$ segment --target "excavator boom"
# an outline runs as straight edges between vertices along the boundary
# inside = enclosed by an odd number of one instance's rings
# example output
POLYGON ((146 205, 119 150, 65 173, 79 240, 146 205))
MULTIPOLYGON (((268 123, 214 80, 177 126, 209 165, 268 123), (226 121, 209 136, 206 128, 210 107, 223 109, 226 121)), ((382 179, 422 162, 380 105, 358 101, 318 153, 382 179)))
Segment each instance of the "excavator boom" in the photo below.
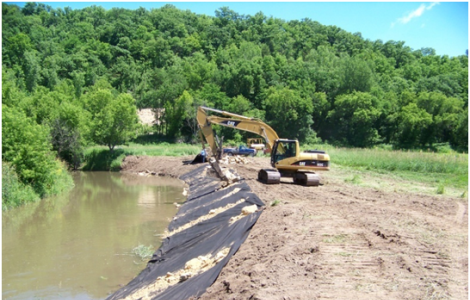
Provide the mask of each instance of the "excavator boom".
POLYGON ((274 142, 279 138, 276 132, 271 127, 260 120, 255 118, 251 118, 244 116, 216 109, 201 106, 198 108, 197 119, 199 126, 211 149, 212 153, 216 153, 217 146, 215 140, 215 136, 212 128, 212 124, 216 124, 258 134, 265 139, 268 149, 271 150, 274 145, 274 142), (207 116, 206 111, 212 111, 227 117, 213 116, 207 116))

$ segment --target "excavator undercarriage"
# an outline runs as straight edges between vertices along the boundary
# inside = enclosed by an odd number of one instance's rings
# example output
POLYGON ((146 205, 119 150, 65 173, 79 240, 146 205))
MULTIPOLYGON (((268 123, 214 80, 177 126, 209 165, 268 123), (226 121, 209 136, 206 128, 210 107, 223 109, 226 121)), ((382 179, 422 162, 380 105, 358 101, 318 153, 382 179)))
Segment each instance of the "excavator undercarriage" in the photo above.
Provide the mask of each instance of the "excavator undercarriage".
POLYGON ((292 177, 295 184, 307 186, 319 186, 321 177, 317 174, 312 172, 297 172, 290 174, 285 174, 287 173, 282 174, 278 170, 274 169, 261 169, 258 174, 258 180, 266 184, 279 184, 281 181, 281 177, 292 177))

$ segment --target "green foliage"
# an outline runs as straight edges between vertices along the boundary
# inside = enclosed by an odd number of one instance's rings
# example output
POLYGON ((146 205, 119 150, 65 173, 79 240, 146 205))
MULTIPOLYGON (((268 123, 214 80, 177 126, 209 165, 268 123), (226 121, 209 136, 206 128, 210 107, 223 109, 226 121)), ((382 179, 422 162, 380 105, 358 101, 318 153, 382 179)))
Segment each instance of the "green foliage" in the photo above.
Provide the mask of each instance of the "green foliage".
POLYGON ((354 184, 359 184, 361 183, 361 179, 359 175, 356 174, 354 175, 350 178, 347 178, 343 180, 346 182, 348 182, 354 184))
POLYGON ((19 181, 18 177, 13 167, 8 163, 2 161, 2 210, 4 211, 14 207, 16 207, 29 202, 33 202, 39 200, 39 196, 35 193, 33 189, 30 185, 26 185, 19 181))
POLYGON ((11 70, 2 69, 2 104, 10 106, 19 106, 22 100, 26 96, 20 90, 15 83, 15 73, 11 70))
POLYGON ((379 135, 377 130, 374 125, 381 115, 381 106, 377 98, 368 93, 360 92, 354 92, 351 94, 341 95, 337 97, 334 103, 335 109, 330 112, 328 117, 331 119, 332 123, 337 124, 335 129, 338 137, 344 137, 346 144, 358 147, 364 147, 371 146, 379 141, 379 135))
POLYGON ((447 97, 443 94, 435 92, 429 93, 421 93, 417 99, 417 105, 423 109, 432 116, 432 123, 427 127, 426 134, 422 139, 422 144, 427 143, 431 145, 434 143, 444 140, 453 142, 459 139, 458 134, 456 130, 459 126, 460 119, 462 114, 467 114, 467 111, 463 109, 463 101, 457 98, 453 98, 447 97))
POLYGON ((168 127, 167 132, 168 136, 177 137, 181 135, 181 125, 184 124, 184 120, 189 117, 190 110, 193 106, 193 97, 186 91, 184 91, 183 94, 172 103, 168 101, 165 105, 165 109, 164 120, 168 127))
POLYGON ((86 163, 81 170, 88 171, 120 171, 120 163, 124 157, 122 155, 124 154, 124 150, 120 148, 113 151, 103 148, 91 148, 86 150, 84 155, 86 163))
POLYGON ((57 151, 58 156, 67 161, 72 168, 76 170, 80 165, 82 161, 83 157, 83 153, 82 146, 80 142, 80 134, 77 128, 75 128, 69 123, 67 119, 59 118, 54 120, 50 123, 51 133, 51 142, 54 150, 57 151))
POLYGON ((437 189, 436 193, 439 194, 444 194, 445 192, 445 186, 442 184, 440 184, 437 189))
POLYGON ((458 116, 458 124, 456 128, 454 128, 454 138, 451 142, 457 149, 461 151, 468 152, 468 108, 466 108, 464 112, 458 116))
MULTIPOLYGON (((195 141, 197 128, 194 122, 195 107, 203 105, 260 118, 268 122, 282 137, 297 138, 302 142, 328 141, 340 145, 369 147, 381 142, 408 149, 445 143, 461 151, 468 151, 468 58, 465 54, 457 57, 437 56, 433 48, 413 50, 403 41, 372 41, 363 38, 360 33, 350 33, 335 26, 328 26, 309 19, 286 21, 266 16, 261 12, 254 15, 241 15, 227 7, 220 8, 213 17, 180 10, 171 5, 151 10, 105 9, 96 5, 81 9, 56 9, 37 3, 27 3, 21 10, 14 4, 2 3, 2 103, 20 109, 37 123, 64 130, 78 137, 76 144, 82 146, 92 143, 106 145, 111 149, 128 141, 136 130, 130 117, 119 123, 115 116, 120 113, 128 117, 133 107, 154 108, 159 122, 153 130, 171 140, 195 141), (61 111, 63 105, 82 116, 80 122, 71 122, 76 114, 61 111), (124 104, 117 104, 118 97, 124 104)), ((222 129, 218 133, 231 140, 235 139, 235 132, 222 129)), ((59 156, 74 165, 73 155, 59 151, 59 156)), ((54 150, 62 149, 61 143, 54 143, 54 150)), ((77 154, 83 150, 73 146, 77 154)))
MULTIPOLYGON (((243 137, 240 132, 236 131, 233 134, 233 138, 231 139, 226 139, 224 142, 224 144, 234 146, 232 147, 236 147, 240 145, 244 144, 243 141, 243 137)), ((245 140, 246 142, 246 139, 245 140)))
POLYGON ((23 112, 2 104, 2 161, 11 163, 18 175, 18 179, 24 184, 31 185, 35 192, 42 197, 58 193, 71 183, 71 178, 65 171, 62 165, 56 160, 51 148, 49 132, 48 128, 37 124, 31 119, 26 117, 23 112))
POLYGON ((339 92, 342 94, 347 93, 351 93, 355 91, 362 92, 369 92, 372 86, 373 74, 371 69, 368 63, 362 59, 358 57, 346 57, 341 61, 342 63, 340 70, 340 83, 339 92))
POLYGON ((120 94, 116 97, 111 90, 98 88, 86 96, 85 100, 88 110, 91 115, 90 130, 91 139, 97 144, 108 146, 111 151, 118 145, 123 145, 136 135, 137 123, 137 118, 135 102, 131 95, 127 94, 120 94))
POLYGON ((388 120, 396 129, 392 140, 398 147, 409 148, 417 147, 423 145, 421 141, 426 139, 425 131, 432 123, 432 116, 423 109, 419 108, 416 103, 411 103, 405 106, 404 106, 397 112, 389 116, 388 120))
POLYGON ((154 248, 152 245, 146 246, 142 245, 140 245, 132 249, 132 254, 133 254, 138 257, 143 261, 147 260, 152 257, 152 256, 154 252, 154 248))
POLYGON ((265 101, 266 111, 266 119, 277 132, 280 137, 288 138, 297 138, 301 140, 304 140, 315 134, 310 127, 313 123, 312 117, 313 107, 312 102, 300 96, 299 92, 286 88, 279 89, 271 88, 268 91, 268 95, 265 101))

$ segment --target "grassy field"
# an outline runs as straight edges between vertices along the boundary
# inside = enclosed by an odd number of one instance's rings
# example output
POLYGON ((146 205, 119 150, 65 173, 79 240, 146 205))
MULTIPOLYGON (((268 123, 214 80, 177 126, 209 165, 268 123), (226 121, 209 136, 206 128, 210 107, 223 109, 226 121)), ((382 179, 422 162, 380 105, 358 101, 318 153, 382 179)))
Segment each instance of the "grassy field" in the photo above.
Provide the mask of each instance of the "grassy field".
MULTIPOLYGON (((463 154, 455 152, 442 153, 438 153, 418 151, 402 151, 378 149, 337 148, 328 145, 309 145, 304 149, 319 149, 326 150, 329 155, 332 163, 331 167, 340 166, 357 172, 371 172, 400 178, 404 180, 423 183, 429 185, 434 186, 437 194, 444 194, 446 189, 457 189, 461 191, 462 195, 465 195, 468 188, 468 154, 463 154)), ((353 178, 348 178, 353 182, 358 180, 353 178)))

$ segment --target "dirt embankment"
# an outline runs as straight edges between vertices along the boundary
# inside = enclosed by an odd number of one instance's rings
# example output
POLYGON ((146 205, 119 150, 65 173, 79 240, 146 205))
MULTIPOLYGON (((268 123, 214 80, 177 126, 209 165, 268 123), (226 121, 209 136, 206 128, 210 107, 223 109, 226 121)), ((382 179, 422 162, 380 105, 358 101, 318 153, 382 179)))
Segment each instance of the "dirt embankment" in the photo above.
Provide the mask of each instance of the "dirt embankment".
MULTIPOLYGON (((248 158, 249 163, 245 165, 230 165, 250 186, 253 191, 266 203, 267 207, 252 230, 247 240, 223 270, 217 280, 200 299, 416 299, 468 299, 468 206, 467 199, 436 196, 385 189, 360 187, 346 182, 339 172, 333 170, 321 174, 325 185, 318 187, 305 187, 292 184, 290 180, 285 179, 278 185, 264 185, 256 180, 258 169, 269 166, 268 158, 248 158), (270 205, 275 200, 276 206, 270 205)), ((123 172, 154 172, 161 175, 177 177, 197 167, 182 164, 193 157, 180 158, 162 157, 127 157, 123 164, 123 172)), ((397 184, 391 180, 384 185, 397 184)))

